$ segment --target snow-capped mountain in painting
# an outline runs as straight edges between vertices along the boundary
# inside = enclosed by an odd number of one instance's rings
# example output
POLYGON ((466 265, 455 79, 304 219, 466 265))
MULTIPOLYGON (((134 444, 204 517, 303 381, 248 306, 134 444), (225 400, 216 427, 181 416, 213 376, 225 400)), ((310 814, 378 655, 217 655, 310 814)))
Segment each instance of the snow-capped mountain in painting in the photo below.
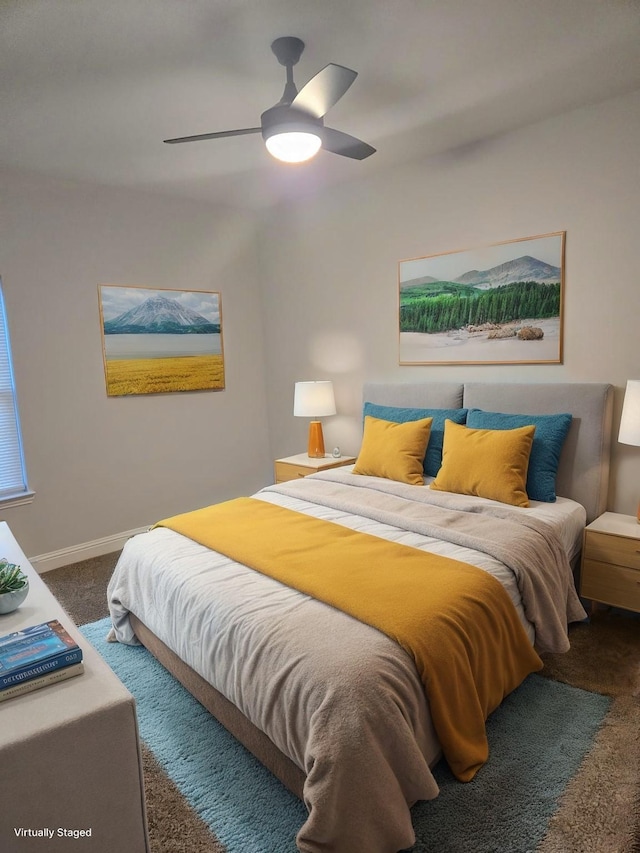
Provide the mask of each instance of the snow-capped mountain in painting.
POLYGON ((199 313, 185 306, 180 305, 178 301, 161 296, 155 296, 147 299, 141 304, 110 320, 104 322, 104 334, 208 334, 220 332, 220 323, 212 323, 199 313))

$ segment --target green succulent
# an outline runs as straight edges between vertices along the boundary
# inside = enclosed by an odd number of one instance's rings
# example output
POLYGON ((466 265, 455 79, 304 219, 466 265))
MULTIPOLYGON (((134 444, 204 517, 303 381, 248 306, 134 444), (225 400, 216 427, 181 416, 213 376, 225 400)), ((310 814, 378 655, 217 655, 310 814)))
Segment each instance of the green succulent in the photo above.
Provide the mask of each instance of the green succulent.
POLYGON ((5 558, 0 558, 0 594, 16 591, 24 587, 28 582, 28 578, 21 570, 19 566, 11 563, 5 558))

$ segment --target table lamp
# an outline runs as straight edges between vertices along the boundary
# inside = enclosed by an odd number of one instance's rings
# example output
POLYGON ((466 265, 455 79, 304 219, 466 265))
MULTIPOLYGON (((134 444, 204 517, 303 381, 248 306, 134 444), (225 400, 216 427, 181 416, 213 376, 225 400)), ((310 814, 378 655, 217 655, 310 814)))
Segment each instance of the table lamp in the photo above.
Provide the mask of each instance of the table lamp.
MULTIPOLYGON (((621 443, 637 446, 640 446, 640 380, 628 380, 626 388, 621 419, 618 440, 621 443)), ((640 504, 639 502, 637 513, 638 524, 640 522, 640 504)))
POLYGON ((313 458, 324 458, 325 452, 322 425, 319 418, 336 414, 336 407, 332 380, 323 380, 321 381, 304 381, 295 383, 294 402, 294 416, 312 418, 309 428, 308 449, 308 457, 313 458))

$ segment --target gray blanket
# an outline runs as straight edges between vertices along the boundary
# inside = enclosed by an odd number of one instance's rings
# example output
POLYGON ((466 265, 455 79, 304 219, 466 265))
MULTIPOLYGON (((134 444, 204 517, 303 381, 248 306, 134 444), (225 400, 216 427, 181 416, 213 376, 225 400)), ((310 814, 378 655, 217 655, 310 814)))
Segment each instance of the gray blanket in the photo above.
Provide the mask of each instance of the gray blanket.
POLYGON ((374 520, 486 553, 508 566, 516 577, 526 616, 535 628, 535 645, 538 652, 566 652, 569 648, 567 623, 583 620, 587 616, 576 592, 569 560, 554 530, 545 522, 505 506, 482 505, 481 513, 477 506, 471 507, 454 494, 409 486, 376 478, 330 470, 299 481, 292 481, 269 487, 262 491, 279 493, 370 518, 374 520))

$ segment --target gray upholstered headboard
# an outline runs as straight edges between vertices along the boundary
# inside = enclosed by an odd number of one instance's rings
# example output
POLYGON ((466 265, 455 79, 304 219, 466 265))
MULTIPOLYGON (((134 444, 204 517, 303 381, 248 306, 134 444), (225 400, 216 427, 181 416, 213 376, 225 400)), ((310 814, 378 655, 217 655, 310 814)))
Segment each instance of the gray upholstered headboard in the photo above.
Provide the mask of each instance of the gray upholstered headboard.
POLYGON ((561 456, 557 479, 557 494, 577 500, 586 508, 588 523, 606 510, 608 487, 613 401, 613 386, 605 383, 484 383, 480 382, 460 383, 444 382, 422 383, 370 383, 365 384, 363 391, 364 401, 395 406, 450 408, 466 407, 506 413, 543 414, 571 412, 573 419, 561 456))

